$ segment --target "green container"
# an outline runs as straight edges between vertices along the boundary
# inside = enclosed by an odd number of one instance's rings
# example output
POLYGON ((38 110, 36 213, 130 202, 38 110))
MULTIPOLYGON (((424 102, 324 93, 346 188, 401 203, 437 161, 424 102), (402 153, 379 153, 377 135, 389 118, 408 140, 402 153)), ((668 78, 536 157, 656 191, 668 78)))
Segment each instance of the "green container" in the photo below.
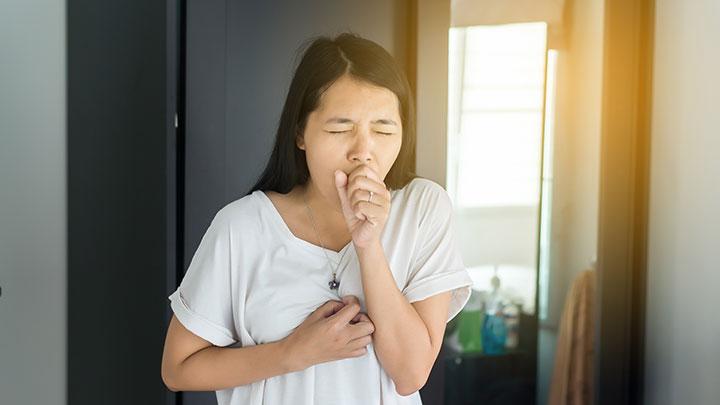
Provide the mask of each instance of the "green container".
POLYGON ((482 326, 485 314, 480 308, 476 310, 462 310, 458 315, 458 339, 463 351, 467 353, 479 353, 483 351, 481 335, 482 326))

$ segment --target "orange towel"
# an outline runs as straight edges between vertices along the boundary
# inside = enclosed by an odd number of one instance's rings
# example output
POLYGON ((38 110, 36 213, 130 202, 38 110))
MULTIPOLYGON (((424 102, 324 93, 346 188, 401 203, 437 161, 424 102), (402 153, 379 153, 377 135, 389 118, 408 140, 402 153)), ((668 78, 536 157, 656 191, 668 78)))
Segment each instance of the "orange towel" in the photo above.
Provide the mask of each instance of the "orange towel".
POLYGON ((586 270, 577 275, 567 295, 558 332, 554 370, 550 388, 549 405, 591 405, 593 398, 594 320, 595 270, 586 270))

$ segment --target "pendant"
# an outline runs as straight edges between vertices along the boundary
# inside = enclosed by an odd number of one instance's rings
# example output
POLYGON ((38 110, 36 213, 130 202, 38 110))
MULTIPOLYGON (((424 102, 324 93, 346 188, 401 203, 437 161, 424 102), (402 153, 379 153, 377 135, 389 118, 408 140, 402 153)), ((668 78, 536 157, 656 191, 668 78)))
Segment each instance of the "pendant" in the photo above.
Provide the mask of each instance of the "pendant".
POLYGON ((339 285, 339 282, 334 279, 328 283, 331 290, 336 289, 338 289, 339 285))

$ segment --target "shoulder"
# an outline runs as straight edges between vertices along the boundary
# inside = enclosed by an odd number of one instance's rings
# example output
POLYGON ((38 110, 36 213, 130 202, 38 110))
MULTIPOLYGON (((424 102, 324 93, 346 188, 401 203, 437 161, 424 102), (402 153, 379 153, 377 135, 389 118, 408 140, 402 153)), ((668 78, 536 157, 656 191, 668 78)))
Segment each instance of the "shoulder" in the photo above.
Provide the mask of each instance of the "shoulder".
POLYGON ((434 222, 439 218, 452 217, 453 205, 450 197, 446 190, 439 184, 429 179, 417 177, 409 182, 406 186, 402 188, 402 195, 401 200, 404 206, 403 209, 414 213, 418 221, 418 227, 427 222, 428 218, 434 218, 429 222, 434 222))
POLYGON ((211 226, 220 227, 246 229, 257 224, 259 220, 261 207, 258 200, 258 197, 254 192, 247 195, 227 203, 219 209, 213 217, 211 226))
POLYGON ((421 192, 431 192, 435 193, 440 192, 444 192, 445 190, 441 185, 430 179, 425 178, 421 177, 415 177, 405 186, 409 189, 416 190, 421 190, 421 192))
POLYGON ((405 192, 405 198, 411 203, 420 206, 431 208, 452 208, 452 202, 446 190, 439 184, 427 178, 416 177, 409 182, 403 189, 405 192))

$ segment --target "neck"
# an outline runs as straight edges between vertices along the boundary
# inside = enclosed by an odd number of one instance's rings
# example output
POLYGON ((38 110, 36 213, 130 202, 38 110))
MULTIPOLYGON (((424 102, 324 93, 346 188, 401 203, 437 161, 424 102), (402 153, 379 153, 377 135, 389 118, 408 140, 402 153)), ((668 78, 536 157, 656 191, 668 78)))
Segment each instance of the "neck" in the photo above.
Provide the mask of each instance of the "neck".
POLYGON ((343 216, 341 208, 335 199, 328 198, 321 193, 314 184, 312 180, 308 180, 306 184, 300 187, 300 197, 303 204, 307 203, 311 210, 315 221, 320 223, 337 224, 345 224, 344 216, 343 216))

